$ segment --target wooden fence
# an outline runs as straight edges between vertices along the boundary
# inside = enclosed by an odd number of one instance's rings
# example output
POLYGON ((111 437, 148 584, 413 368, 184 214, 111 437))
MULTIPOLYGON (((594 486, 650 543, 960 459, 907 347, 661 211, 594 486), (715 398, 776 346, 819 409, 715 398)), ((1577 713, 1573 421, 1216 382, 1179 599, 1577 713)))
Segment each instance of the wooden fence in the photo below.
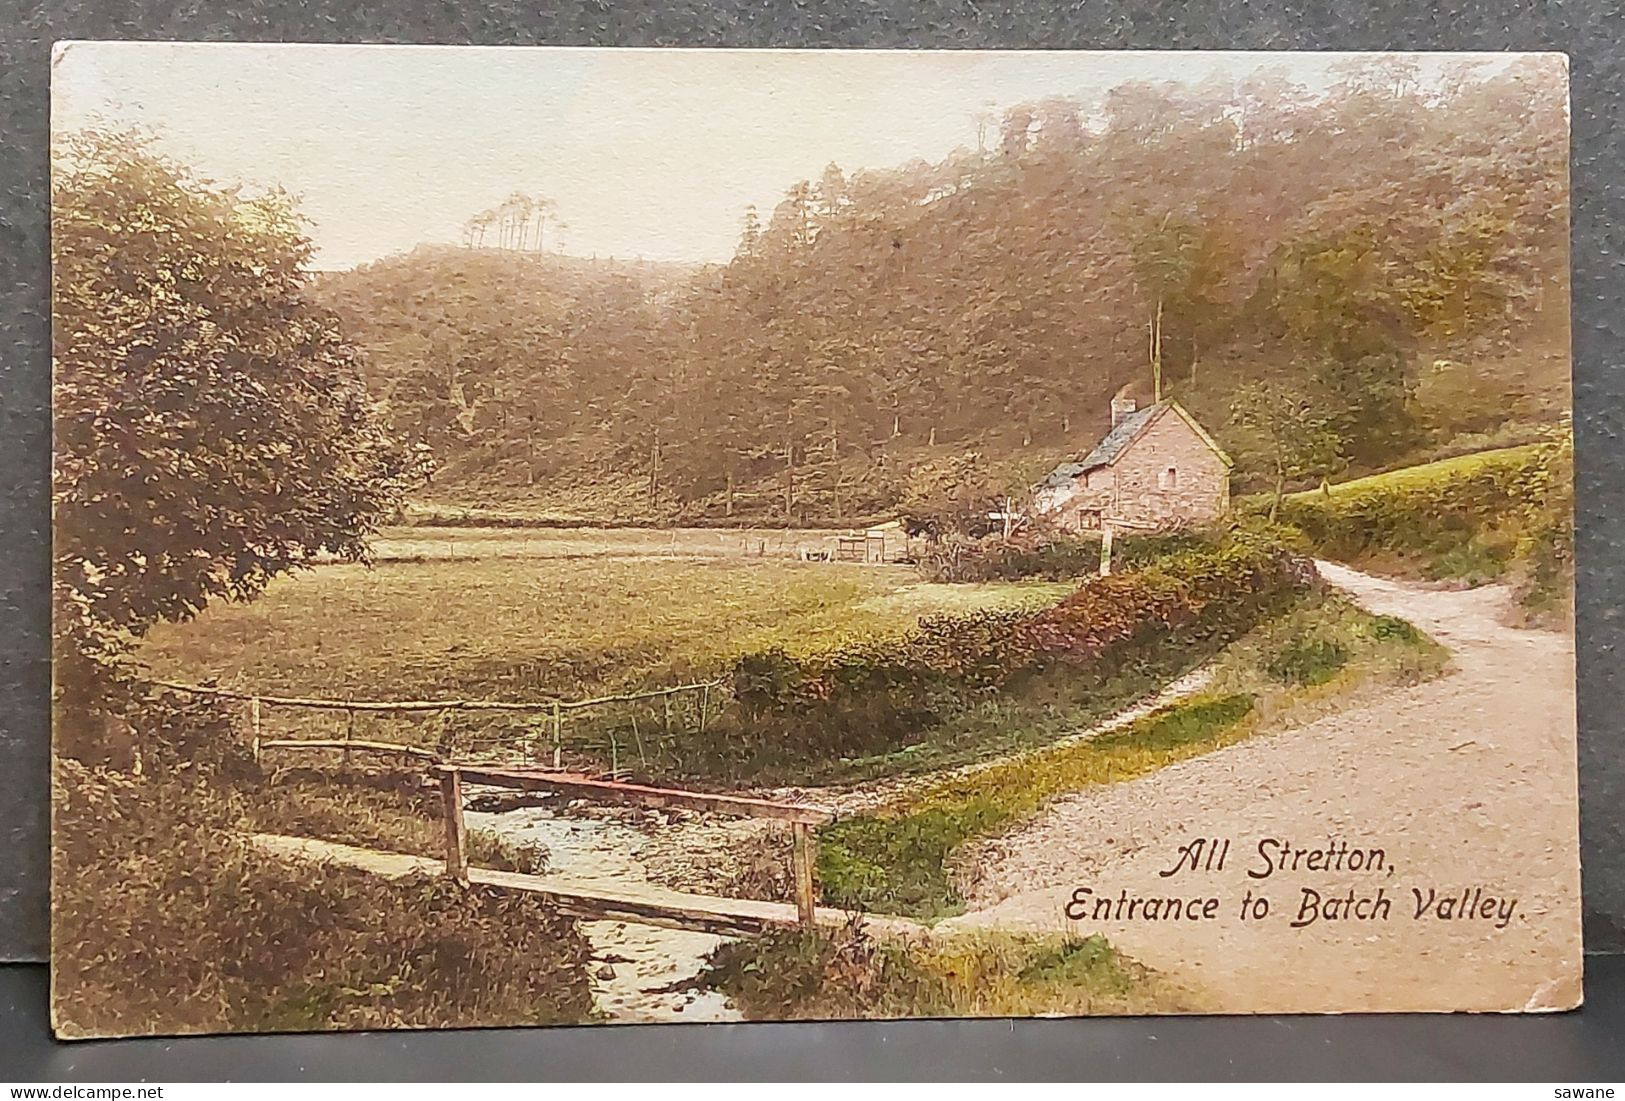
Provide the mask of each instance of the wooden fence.
MULTIPOLYGON (((423 700, 362 700, 276 695, 167 681, 153 681, 154 686, 197 696, 247 701, 253 753, 258 763, 264 750, 303 751, 339 751, 347 764, 353 752, 405 756, 437 762, 443 759, 439 752, 408 744, 355 737, 356 714, 377 713, 396 715, 431 712, 499 712, 541 714, 551 718, 553 769, 562 769, 563 735, 566 716, 623 703, 662 700, 663 728, 668 735, 672 727, 672 700, 688 692, 695 695, 698 733, 703 734, 711 715, 711 694, 727 683, 720 679, 576 700, 554 698, 526 701, 459 699, 423 700), (269 707, 343 712, 347 717, 344 738, 264 739, 263 709, 269 707)), ((619 742, 610 734, 611 773, 619 775, 619 742)), ((644 742, 633 717, 634 743, 642 756, 644 742)))

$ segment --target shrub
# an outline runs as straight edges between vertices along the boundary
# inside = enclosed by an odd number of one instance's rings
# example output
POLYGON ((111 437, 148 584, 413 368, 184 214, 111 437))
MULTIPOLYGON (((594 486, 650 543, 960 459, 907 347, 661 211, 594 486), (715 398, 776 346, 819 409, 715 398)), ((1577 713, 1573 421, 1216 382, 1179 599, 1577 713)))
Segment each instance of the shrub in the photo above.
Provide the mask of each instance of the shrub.
POLYGON ((1413 644, 1421 641, 1422 635, 1410 622, 1399 617, 1386 615, 1373 616, 1365 628, 1371 638, 1380 641, 1396 641, 1413 644))
MULTIPOLYGON (((1327 493, 1313 491, 1292 495, 1282 503, 1281 520, 1298 528, 1317 553, 1349 561, 1372 560, 1410 570, 1426 578, 1480 584, 1511 574, 1519 601, 1532 617, 1542 619, 1567 607, 1572 597, 1573 495, 1573 445, 1571 428, 1565 424, 1547 431, 1540 443, 1467 455, 1348 482, 1327 493)), ((1262 506, 1256 502, 1244 507, 1255 512, 1262 506)))
POLYGON ((1023 533, 1008 537, 992 536, 961 547, 953 557, 935 556, 926 561, 926 577, 935 582, 978 582, 1035 578, 1065 580, 1087 576, 1098 572, 1100 563, 1100 544, 1098 540, 1039 536, 1023 533))
POLYGON ((1514 557, 1514 570, 1518 600, 1534 622, 1561 621, 1571 612, 1574 588, 1573 530, 1574 526, 1574 477, 1572 432, 1563 432, 1543 449, 1542 462, 1527 472, 1519 490, 1525 502, 1514 557))
POLYGON ((1461 545, 1478 532, 1515 516, 1524 498, 1520 490, 1543 461, 1543 447, 1531 446, 1473 455, 1361 479, 1334 488, 1330 495, 1312 491, 1290 496, 1281 503, 1280 520, 1301 529, 1320 553, 1353 560, 1374 553, 1436 553, 1461 545))
POLYGON ((65 1035, 577 1023, 591 1016, 585 943, 572 924, 540 896, 458 885, 446 878, 418 877, 396 881, 335 866, 282 864, 252 850, 230 830, 231 816, 205 784, 92 771, 63 758, 54 772, 53 1016, 65 1035))

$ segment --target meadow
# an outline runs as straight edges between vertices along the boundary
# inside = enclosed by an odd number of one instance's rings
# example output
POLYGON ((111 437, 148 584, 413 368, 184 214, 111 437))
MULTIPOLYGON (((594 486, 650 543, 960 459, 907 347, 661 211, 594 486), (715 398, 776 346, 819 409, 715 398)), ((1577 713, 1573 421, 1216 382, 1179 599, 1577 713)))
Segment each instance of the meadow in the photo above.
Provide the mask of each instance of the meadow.
MULTIPOLYGON (((716 678, 742 653, 776 647, 795 654, 813 654, 855 639, 880 640, 903 635, 925 614, 1048 606, 1072 590, 1076 583, 1028 581, 957 585, 923 583, 911 567, 801 561, 786 554, 687 554, 620 553, 615 549, 644 538, 714 545, 719 532, 600 532, 595 542, 574 533, 446 532, 467 551, 454 556, 390 558, 387 553, 416 532, 387 532, 374 565, 328 564, 278 579, 254 603, 214 605, 192 622, 159 625, 146 640, 140 655, 158 678, 273 694, 355 699, 575 699, 716 678)), ((546 716, 469 717, 432 714, 415 716, 361 715, 351 733, 358 737, 466 749, 470 737, 516 745, 546 716)), ((266 711, 266 737, 309 736, 342 730, 342 712, 266 711)), ((759 547, 762 540, 732 531, 724 547, 759 547)), ((592 723, 573 722, 565 740, 586 738, 592 723)), ((630 754, 629 715, 613 716, 630 754)), ((684 721, 693 726, 694 699, 679 699, 684 721)), ((648 734, 649 707, 638 717, 648 734)))

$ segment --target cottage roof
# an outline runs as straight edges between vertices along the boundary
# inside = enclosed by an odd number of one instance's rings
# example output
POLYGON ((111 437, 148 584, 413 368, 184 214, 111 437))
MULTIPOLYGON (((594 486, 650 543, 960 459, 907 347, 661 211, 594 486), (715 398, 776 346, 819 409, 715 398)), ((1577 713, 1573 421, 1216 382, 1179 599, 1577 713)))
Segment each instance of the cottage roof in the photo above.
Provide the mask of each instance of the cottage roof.
POLYGON ((1148 406, 1123 418, 1108 433, 1080 462, 1083 472, 1107 465, 1115 461, 1131 442, 1149 425, 1150 421, 1170 403, 1163 402, 1148 406))
POLYGON ((1063 488, 1083 474, 1115 462, 1122 454, 1151 424, 1163 411, 1171 411, 1184 420, 1205 444, 1217 455, 1227 468, 1234 465, 1232 460, 1208 432, 1177 401, 1166 399, 1124 417, 1082 460, 1061 463, 1039 483, 1043 488, 1063 488))
POLYGON ((1082 462, 1062 462, 1049 474, 1041 481, 1040 486, 1044 488, 1063 488, 1078 476, 1086 472, 1087 468, 1082 462))

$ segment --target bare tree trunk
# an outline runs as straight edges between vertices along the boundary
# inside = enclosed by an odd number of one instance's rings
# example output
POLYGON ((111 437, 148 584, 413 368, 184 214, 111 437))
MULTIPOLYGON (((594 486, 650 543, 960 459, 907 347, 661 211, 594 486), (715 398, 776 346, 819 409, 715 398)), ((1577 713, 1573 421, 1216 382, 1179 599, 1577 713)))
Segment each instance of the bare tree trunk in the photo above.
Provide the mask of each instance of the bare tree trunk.
POLYGON ((1162 401, 1162 331, 1163 299, 1159 296, 1153 318, 1149 327, 1150 335, 1150 345, 1149 350, 1153 381, 1154 402, 1162 401))
POLYGON ((535 433, 535 417, 534 412, 528 418, 526 437, 526 485, 534 485, 535 479, 534 441, 535 433))
POLYGON ((655 510, 658 498, 658 482, 661 451, 660 431, 657 425, 653 432, 651 448, 651 460, 649 480, 649 502, 651 513, 655 510))
POLYGON ((787 521, 793 516, 795 479, 794 472, 794 447, 790 424, 787 420, 784 449, 786 463, 785 468, 784 497, 785 514, 787 521))

